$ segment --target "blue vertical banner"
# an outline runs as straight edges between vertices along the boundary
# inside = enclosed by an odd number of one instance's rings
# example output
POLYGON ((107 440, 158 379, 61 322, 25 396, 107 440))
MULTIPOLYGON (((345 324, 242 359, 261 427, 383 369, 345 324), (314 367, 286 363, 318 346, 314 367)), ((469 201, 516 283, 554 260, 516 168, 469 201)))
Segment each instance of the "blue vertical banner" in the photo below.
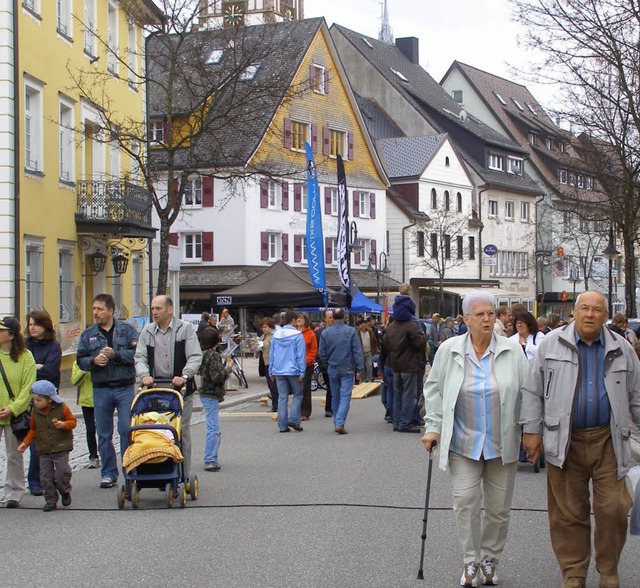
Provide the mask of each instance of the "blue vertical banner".
POLYGON ((322 215, 317 173, 312 149, 309 143, 305 143, 307 170, 307 212, 306 235, 306 252, 312 285, 323 294, 325 307, 328 302, 326 283, 324 252, 324 244, 322 228, 322 215))
POLYGON ((348 205, 346 176, 342 157, 338 154, 337 161, 338 210, 337 244, 336 259, 338 269, 338 273, 342 284, 347 292, 351 292, 350 258, 348 244, 349 233, 348 216, 348 205))

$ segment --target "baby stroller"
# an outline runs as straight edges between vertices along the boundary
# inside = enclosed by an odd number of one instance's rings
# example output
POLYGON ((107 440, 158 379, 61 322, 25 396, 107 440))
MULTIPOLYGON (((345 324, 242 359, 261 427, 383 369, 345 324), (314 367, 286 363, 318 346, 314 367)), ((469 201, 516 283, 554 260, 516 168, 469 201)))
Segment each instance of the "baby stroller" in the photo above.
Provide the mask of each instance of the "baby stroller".
POLYGON ((191 480, 187 480, 184 473, 183 459, 181 451, 181 423, 183 407, 182 393, 170 388, 141 388, 131 404, 131 426, 129 434, 129 445, 123 457, 124 483, 118 493, 118 508, 124 508, 125 500, 130 497, 132 508, 138 509, 140 489, 153 488, 164 490, 166 508, 172 508, 174 498, 178 498, 181 507, 185 508, 187 494, 195 501, 198 495, 198 481, 196 476, 191 480))

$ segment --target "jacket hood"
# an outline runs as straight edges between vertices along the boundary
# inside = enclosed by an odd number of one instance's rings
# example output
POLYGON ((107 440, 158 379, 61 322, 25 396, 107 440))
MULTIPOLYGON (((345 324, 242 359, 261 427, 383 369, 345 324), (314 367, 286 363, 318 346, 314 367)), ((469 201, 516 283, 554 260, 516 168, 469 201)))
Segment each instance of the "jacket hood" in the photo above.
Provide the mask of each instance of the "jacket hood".
POLYGON ((401 295, 395 297, 395 299, 393 306, 393 320, 402 322, 412 320, 415 316, 415 304, 409 296, 401 295))
POLYGON ((303 337, 302 333, 293 327, 289 328, 285 326, 282 328, 275 331, 272 336, 272 340, 277 340, 279 344, 283 347, 289 347, 293 345, 296 337, 303 337))

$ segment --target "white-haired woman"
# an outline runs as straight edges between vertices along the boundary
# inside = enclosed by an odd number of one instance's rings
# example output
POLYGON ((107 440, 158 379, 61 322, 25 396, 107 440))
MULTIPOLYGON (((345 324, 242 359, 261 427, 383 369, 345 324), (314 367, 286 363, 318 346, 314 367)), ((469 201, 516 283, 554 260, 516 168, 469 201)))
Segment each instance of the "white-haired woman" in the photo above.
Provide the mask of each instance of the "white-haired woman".
POLYGON ((463 299, 463 315, 469 332, 441 343, 424 389, 426 408, 426 431, 422 441, 428 451, 434 451, 437 445, 441 445, 439 464, 442 470, 450 469, 455 516, 464 558, 461 585, 475 586, 482 582, 486 585, 498 584, 496 568, 506 542, 520 443, 519 411, 520 407, 520 389, 527 371, 527 361, 519 345, 512 340, 494 335, 493 328, 495 319, 494 298, 488 292, 474 291, 463 299))

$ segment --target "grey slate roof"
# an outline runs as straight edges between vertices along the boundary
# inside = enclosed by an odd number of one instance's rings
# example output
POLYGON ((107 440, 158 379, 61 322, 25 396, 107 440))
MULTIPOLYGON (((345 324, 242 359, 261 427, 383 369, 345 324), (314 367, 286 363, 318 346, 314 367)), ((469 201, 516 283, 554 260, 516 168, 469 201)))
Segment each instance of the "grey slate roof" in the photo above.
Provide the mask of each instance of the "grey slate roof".
POLYGON ((446 139, 446 133, 427 136, 417 137, 400 137, 381 140, 377 141, 378 150, 389 178, 420 178, 428 165, 446 139))
MULTIPOLYGON (((182 34, 152 35, 147 40, 148 100, 148 116, 157 116, 185 114, 194 112, 214 96, 206 132, 192 142, 195 158, 203 168, 209 163, 219 167, 246 165, 264 136, 272 119, 287 93, 311 43, 324 22, 323 18, 251 26, 204 30, 182 34), (259 65, 254 78, 250 80, 238 80, 237 73, 250 65, 259 65), (214 49, 223 50, 218 64, 205 64, 214 49)), ((157 150, 152 150, 151 154, 157 165, 162 165, 162 154, 157 150)))

